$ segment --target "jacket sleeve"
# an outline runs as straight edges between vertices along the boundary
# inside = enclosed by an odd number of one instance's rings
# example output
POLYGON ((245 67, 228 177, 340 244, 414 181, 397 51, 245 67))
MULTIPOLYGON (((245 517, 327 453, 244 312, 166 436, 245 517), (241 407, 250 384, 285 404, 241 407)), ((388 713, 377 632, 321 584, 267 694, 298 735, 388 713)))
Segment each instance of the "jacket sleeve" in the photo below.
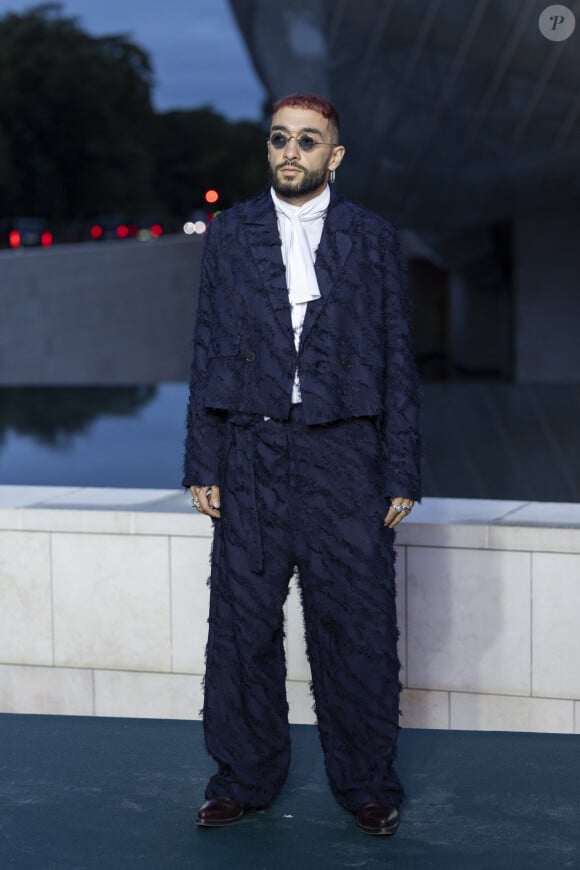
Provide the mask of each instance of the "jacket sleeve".
POLYGON ((218 245, 219 232, 216 221, 210 224, 205 238, 202 256, 197 309, 193 340, 193 350, 190 377, 182 483, 183 487, 221 484, 221 461, 225 418, 223 412, 206 408, 204 398, 206 389, 208 362, 212 345, 212 335, 218 326, 216 319, 215 283, 217 279, 218 245))
POLYGON ((386 360, 384 410, 381 422, 385 474, 384 493, 387 498, 401 496, 418 501, 421 497, 421 448, 420 415, 421 394, 415 357, 410 301, 407 293, 406 278, 398 231, 393 228, 386 257, 385 268, 386 290, 384 300, 384 308, 386 343, 386 360))

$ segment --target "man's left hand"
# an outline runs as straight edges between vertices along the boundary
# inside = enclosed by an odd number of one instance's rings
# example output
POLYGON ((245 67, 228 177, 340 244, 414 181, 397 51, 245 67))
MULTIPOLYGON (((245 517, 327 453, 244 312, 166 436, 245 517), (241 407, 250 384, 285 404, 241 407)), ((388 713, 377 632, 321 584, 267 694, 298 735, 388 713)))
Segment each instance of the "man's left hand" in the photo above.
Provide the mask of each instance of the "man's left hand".
POLYGON ((391 500, 391 505, 387 514, 384 520, 384 524, 386 527, 393 528, 405 518, 410 513, 414 503, 414 501, 405 497, 393 497, 391 500))

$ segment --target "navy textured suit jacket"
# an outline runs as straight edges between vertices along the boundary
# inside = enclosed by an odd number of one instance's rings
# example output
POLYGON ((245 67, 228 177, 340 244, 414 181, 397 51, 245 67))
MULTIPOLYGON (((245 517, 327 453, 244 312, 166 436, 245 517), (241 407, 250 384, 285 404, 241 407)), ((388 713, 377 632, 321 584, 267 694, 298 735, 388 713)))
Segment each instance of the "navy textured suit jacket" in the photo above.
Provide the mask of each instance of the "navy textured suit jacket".
POLYGON ((308 303, 299 351, 295 350, 285 272, 275 210, 269 190, 221 214, 210 224, 204 245, 192 363, 183 485, 221 484, 223 473, 223 435, 228 416, 288 418, 294 372, 298 368, 306 424, 320 424, 360 416, 374 416, 380 429, 384 460, 383 493, 388 496, 420 497, 419 392, 406 287, 397 232, 389 222, 333 192, 315 262, 321 298, 308 303))

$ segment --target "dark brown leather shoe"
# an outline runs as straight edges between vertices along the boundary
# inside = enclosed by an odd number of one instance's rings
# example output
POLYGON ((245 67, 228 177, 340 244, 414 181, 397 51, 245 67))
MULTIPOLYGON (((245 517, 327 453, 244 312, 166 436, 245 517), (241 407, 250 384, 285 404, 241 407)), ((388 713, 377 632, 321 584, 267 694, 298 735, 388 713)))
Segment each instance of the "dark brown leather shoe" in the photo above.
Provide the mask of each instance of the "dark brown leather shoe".
POLYGON ((363 832, 373 835, 393 835, 397 831, 399 824, 399 814, 396 807, 373 801, 362 805, 358 810, 356 815, 357 825, 363 832))
POLYGON ((240 803, 227 797, 215 798, 217 799, 208 800, 202 805, 197 814, 197 825, 208 827, 218 827, 230 825, 242 819, 244 812, 243 808, 240 803))

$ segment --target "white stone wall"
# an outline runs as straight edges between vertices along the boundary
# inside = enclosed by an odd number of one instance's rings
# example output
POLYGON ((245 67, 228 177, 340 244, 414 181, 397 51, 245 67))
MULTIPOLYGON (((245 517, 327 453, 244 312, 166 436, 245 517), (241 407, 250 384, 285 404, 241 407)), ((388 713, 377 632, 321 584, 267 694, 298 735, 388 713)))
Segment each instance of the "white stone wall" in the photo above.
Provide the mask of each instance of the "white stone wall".
MULTIPOLYGON (((202 678, 207 625, 209 559, 211 530, 209 521, 192 510, 184 494, 176 491, 4 486, 0 494, 0 711, 90 715, 198 718, 202 704, 202 678)), ((400 652, 403 669, 402 725, 408 727, 508 730, 580 733, 580 505, 444 499, 426 499, 400 528, 397 536, 400 652)), ((313 722, 298 594, 293 585, 287 604, 288 694, 293 722, 313 722)))

